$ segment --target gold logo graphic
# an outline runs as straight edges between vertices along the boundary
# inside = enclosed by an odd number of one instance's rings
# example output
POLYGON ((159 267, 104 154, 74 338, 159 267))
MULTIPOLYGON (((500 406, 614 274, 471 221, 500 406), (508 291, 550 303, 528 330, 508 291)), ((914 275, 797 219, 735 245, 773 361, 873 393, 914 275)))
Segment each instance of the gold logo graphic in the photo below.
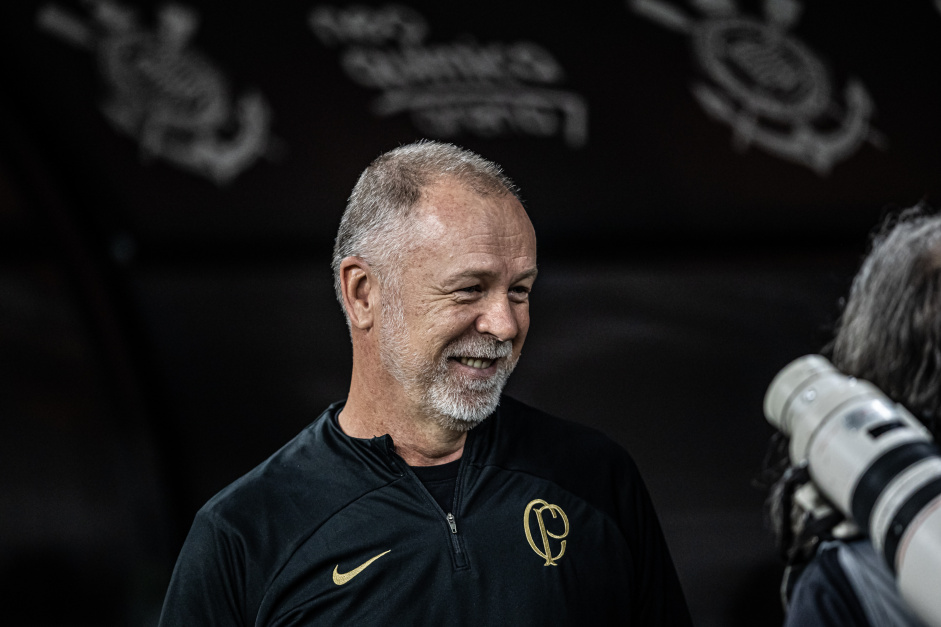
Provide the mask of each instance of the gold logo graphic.
POLYGON ((333 571, 333 582, 337 585, 343 585, 351 580, 372 564, 376 560, 390 552, 392 550, 388 550, 370 559, 353 570, 343 574, 338 573, 338 564, 333 571))
POLYGON ((570 529, 569 522, 565 513, 558 505, 550 504, 540 499, 535 499, 528 504, 524 512, 524 529, 526 537, 531 547, 538 555, 546 560, 544 566, 557 566, 556 560, 560 559, 564 554, 566 546, 566 539, 570 529), (560 517, 564 525, 564 529, 560 535, 547 530, 543 515, 547 510, 554 519, 560 517), (535 514, 541 537, 543 551, 539 548, 533 538, 530 526, 530 514, 535 514), (549 538, 561 540, 560 550, 557 555, 552 555, 552 550, 549 538))

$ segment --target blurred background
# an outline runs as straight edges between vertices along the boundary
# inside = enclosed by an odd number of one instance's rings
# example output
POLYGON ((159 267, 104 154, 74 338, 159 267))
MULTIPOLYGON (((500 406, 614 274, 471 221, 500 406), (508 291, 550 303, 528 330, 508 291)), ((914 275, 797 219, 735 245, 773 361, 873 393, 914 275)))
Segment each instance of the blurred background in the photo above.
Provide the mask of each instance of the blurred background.
POLYGON ((351 359, 346 329, 332 293, 329 259, 339 216, 359 172, 380 152, 423 137, 453 141, 500 163, 520 187, 540 240, 540 276, 532 300, 532 332, 508 393, 551 413, 597 427, 624 445, 637 459, 659 511, 697 626, 780 625, 779 562, 762 517, 763 492, 754 486, 771 432, 762 415, 763 392, 781 366, 824 345, 872 229, 890 209, 937 200, 941 155, 941 10, 931 0, 815 3, 786 0, 608 0, 574 5, 482 0, 473 3, 184 0, 167 2, 23 0, 0 7, 0 592, 7 626, 153 626, 180 545, 199 505, 260 462, 346 393, 351 359))

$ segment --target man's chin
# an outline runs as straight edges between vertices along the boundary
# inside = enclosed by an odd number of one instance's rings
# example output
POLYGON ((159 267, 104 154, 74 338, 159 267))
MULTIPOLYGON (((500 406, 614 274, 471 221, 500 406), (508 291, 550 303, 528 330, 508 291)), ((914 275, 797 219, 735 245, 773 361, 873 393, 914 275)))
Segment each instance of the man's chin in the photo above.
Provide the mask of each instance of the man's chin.
POLYGON ((438 417, 438 421, 441 426, 454 431, 465 432, 471 430, 494 412, 499 403, 500 393, 489 393, 485 396, 472 399, 466 397, 458 399, 452 398, 437 398, 431 399, 431 404, 438 417))
POLYGON ((440 426, 447 430, 461 433, 468 432, 478 425, 484 419, 476 420, 467 420, 443 414, 439 414, 437 421, 440 426))

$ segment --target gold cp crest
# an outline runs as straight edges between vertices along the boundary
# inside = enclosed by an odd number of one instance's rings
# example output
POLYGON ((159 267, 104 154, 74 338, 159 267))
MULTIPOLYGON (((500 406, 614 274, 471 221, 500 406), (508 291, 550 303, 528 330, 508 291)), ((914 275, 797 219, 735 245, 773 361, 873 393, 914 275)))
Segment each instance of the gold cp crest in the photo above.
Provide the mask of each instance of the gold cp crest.
MULTIPOLYGON (((546 560, 544 566, 557 566, 556 560, 563 556, 566 546, 566 538, 569 533, 569 522, 565 513, 558 505, 550 504, 541 499, 535 499, 526 506, 524 513, 524 529, 526 537, 531 547, 538 555, 546 560), (547 529, 546 522, 544 516, 547 511, 553 519, 560 518, 563 524, 562 532, 557 534, 547 529), (542 545, 541 550, 533 537, 530 522, 531 516, 535 516, 537 525, 539 529, 542 545), (557 554, 553 556, 550 539, 561 540, 560 546, 557 554)), ((553 526, 557 529, 557 524, 553 526)))

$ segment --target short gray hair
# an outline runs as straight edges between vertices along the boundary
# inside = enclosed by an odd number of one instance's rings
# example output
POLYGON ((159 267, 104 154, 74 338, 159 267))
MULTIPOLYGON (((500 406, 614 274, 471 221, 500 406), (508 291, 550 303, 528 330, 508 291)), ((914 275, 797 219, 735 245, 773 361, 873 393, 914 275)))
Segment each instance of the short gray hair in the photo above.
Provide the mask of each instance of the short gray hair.
POLYGON ((481 196, 510 194, 519 199, 518 188, 503 172, 500 166, 470 151, 451 144, 424 140, 392 149, 381 155, 364 170, 354 187, 341 220, 335 243, 332 262, 336 295, 349 325, 348 315, 345 310, 339 271, 341 262, 348 256, 362 257, 372 267, 381 282, 391 279, 390 269, 400 257, 406 245, 408 220, 412 210, 422 198, 426 189, 443 179, 454 178, 481 196))
POLYGON ((925 422, 938 436, 936 423, 941 407, 941 214, 933 213, 925 206, 915 206, 888 220, 874 238, 871 250, 854 279, 833 345, 833 362, 843 372, 870 381, 925 422))

